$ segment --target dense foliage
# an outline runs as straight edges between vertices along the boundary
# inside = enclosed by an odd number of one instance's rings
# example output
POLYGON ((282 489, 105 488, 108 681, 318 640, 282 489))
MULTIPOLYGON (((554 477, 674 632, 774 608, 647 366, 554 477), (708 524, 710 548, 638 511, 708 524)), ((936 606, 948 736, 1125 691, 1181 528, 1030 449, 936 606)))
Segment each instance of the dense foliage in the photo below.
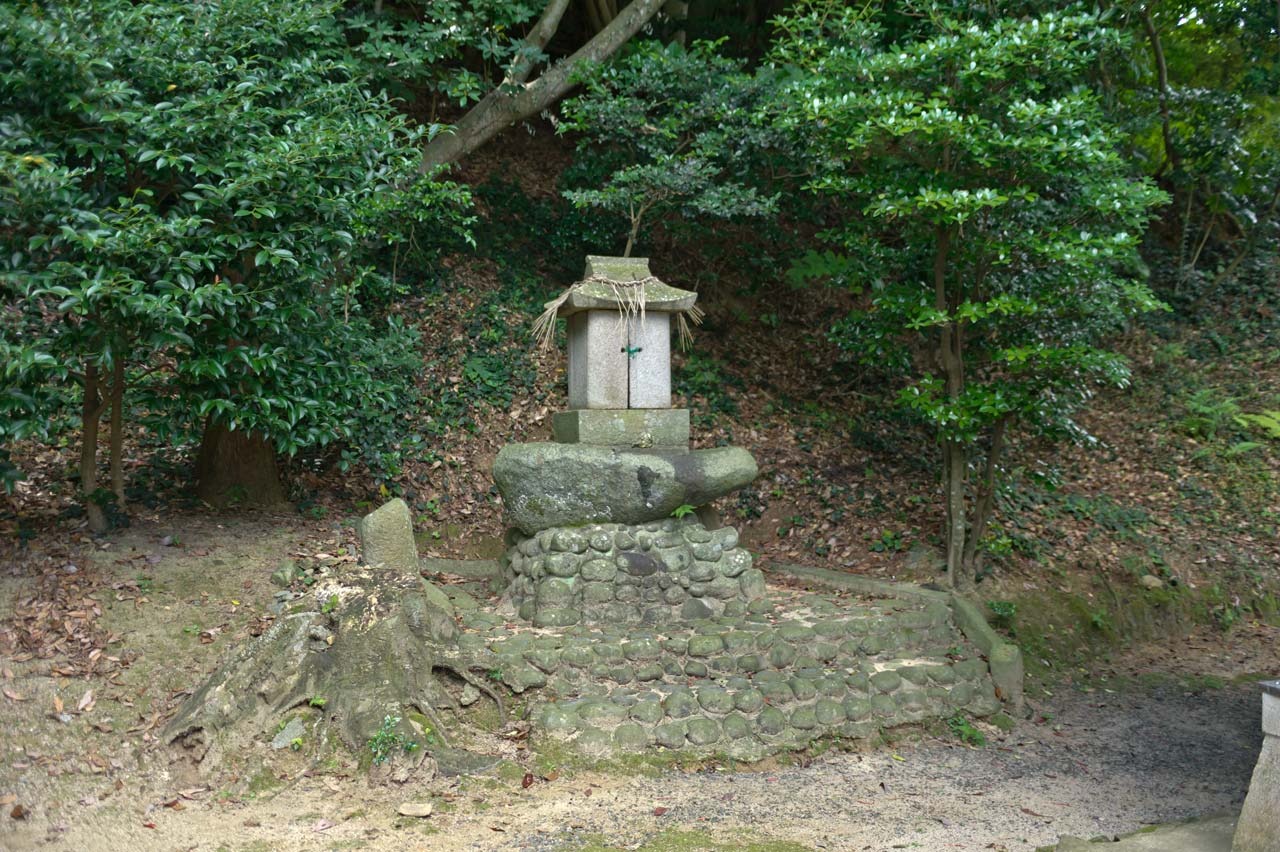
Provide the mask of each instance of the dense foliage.
MULTIPOLYGON (((939 452, 923 454, 942 485, 949 572, 961 584, 979 575, 1006 454, 1019 436, 1082 439, 1077 416, 1100 384, 1127 381, 1116 338, 1140 314, 1167 306, 1196 323, 1220 305, 1259 348, 1280 344, 1280 19, 1271 0, 1111 4, 1104 12, 1041 2, 730 2, 597 4, 520 0, 371 2, 234 0, 30 4, 0 0, 0 472, 8 489, 21 477, 7 453, 15 443, 80 445, 79 479, 95 529, 125 496, 119 449, 126 431, 178 443, 215 424, 264 436, 279 453, 361 465, 391 487, 406 455, 475 422, 473 410, 514 405, 539 382, 521 323, 592 252, 667 254, 700 269, 698 282, 729 281, 733 316, 776 330, 816 304, 797 333, 812 352, 867 372, 833 370, 806 405, 872 374, 875 394, 936 435, 939 452), (484 220, 470 218, 471 191, 434 170, 540 114, 576 146, 571 159, 529 169, 551 177, 541 194, 483 162, 474 192, 484 220), (472 229, 497 284, 457 299, 441 256, 466 253, 472 229), (418 327, 460 304, 459 332, 421 344, 418 327), (104 417, 110 440, 108 487, 99 489, 98 432, 104 417)), ((714 356, 695 353, 681 384, 708 399, 706 419, 734 410, 714 356)), ((1253 431, 1267 426, 1236 411, 1216 419, 1253 431)))
POLYGON ((777 140, 756 118, 773 91, 769 75, 745 73, 740 62, 718 55, 716 43, 697 43, 687 50, 677 44, 642 42, 620 59, 586 76, 584 93, 566 102, 560 131, 578 133, 582 174, 607 173, 601 185, 570 189, 564 194, 579 207, 594 207, 623 217, 626 222, 623 256, 631 255, 646 216, 677 215, 690 219, 762 216, 776 210, 776 197, 769 194, 760 175, 754 172, 762 152, 777 140))
POLYGON ((92 497, 93 439, 98 418, 109 405, 118 426, 125 406, 139 406, 163 429, 191 428, 208 416, 268 436, 283 453, 345 438, 380 460, 397 439, 394 418, 411 396, 413 333, 365 307, 387 304, 398 293, 394 257, 416 241, 438 243, 439 228, 462 229, 466 191, 417 172, 422 134, 367 84, 365 69, 350 52, 333 3, 278 4, 249 0, 203 5, 101 1, 83 7, 0 6, 0 93, 13 110, 0 126, 4 143, 0 229, 7 389, 1 440, 47 435, 64 425, 67 412, 49 401, 80 397, 86 434, 85 491, 92 497))
POLYGON ((1127 370, 1103 342, 1132 314, 1158 305, 1140 276, 1137 250, 1150 210, 1165 197, 1150 181, 1132 180, 1096 97, 1084 83, 1088 69, 1117 39, 1093 16, 1051 14, 978 26, 951 17, 945 9, 929 7, 933 24, 919 37, 884 45, 880 29, 855 10, 830 10, 784 20, 775 58, 811 71, 791 85, 781 118, 812 145, 819 168, 809 188, 851 200, 861 212, 827 234, 848 252, 834 261, 845 275, 867 289, 866 304, 832 329, 833 340, 870 364, 894 366, 913 375, 899 399, 934 427, 942 445, 949 567, 957 584, 973 581, 1007 431, 1021 425, 1049 433, 1074 430, 1070 416, 1096 381, 1122 382, 1127 370), (928 354, 918 359, 920 337, 928 354))

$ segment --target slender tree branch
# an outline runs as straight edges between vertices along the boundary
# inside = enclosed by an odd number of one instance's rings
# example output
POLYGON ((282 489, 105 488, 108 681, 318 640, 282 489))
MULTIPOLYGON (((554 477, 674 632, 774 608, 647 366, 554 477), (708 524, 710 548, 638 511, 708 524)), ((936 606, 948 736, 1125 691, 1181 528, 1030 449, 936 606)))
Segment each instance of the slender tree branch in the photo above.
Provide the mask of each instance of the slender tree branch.
POLYGON ((525 50, 521 51, 516 61, 511 67, 503 81, 503 85, 519 85, 526 81, 536 64, 531 54, 542 51, 557 31, 561 19, 571 0, 550 0, 538 21, 524 40, 525 50))
POLYGON ((1155 26, 1149 5, 1142 8, 1142 18, 1156 65, 1158 88, 1158 102, 1162 127, 1162 134, 1165 156, 1155 176, 1160 177, 1167 166, 1171 166, 1176 172, 1179 168, 1180 158, 1172 137, 1168 74, 1166 61, 1159 33, 1155 26))

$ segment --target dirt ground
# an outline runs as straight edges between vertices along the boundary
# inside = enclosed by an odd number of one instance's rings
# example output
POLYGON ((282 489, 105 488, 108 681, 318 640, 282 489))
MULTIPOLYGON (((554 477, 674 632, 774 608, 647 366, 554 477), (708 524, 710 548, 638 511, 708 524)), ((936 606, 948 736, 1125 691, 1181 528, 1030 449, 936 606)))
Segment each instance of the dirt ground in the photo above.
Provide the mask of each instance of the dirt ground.
POLYGON ((158 729, 185 693, 260 627, 277 589, 267 579, 283 557, 343 563, 351 529, 341 523, 266 516, 248 519, 204 515, 139 523, 103 545, 86 539, 57 547, 37 542, 0 560, 0 804, 0 849, 265 851, 270 850, 534 850, 564 848, 686 849, 849 850, 1031 850, 1064 836, 1127 833, 1148 824, 1233 810, 1241 804, 1259 744, 1259 697, 1250 677, 1280 671, 1280 631, 1255 623, 1239 623, 1230 634, 1205 633, 1127 650, 1104 667, 1080 672, 1035 694, 1029 715, 1007 732, 980 723, 987 745, 967 747, 944 728, 899 730, 873 748, 821 754, 744 771, 738 768, 582 770, 529 759, 531 785, 518 773, 478 779, 442 779, 429 791, 370 786, 353 764, 339 762, 320 768, 276 763, 271 776, 204 778, 158 743, 158 729), (402 803, 430 801, 435 811, 428 819, 397 816, 402 803))

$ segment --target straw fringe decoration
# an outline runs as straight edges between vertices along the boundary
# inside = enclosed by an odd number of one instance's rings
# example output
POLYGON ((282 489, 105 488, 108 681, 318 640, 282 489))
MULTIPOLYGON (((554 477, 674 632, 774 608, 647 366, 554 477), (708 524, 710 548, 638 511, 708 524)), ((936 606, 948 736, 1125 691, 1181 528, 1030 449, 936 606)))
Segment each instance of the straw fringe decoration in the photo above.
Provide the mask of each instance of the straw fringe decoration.
MULTIPOLYGON (((531 328, 539 349, 548 350, 554 345, 555 322, 559 308, 569 299, 574 289, 583 283, 596 283, 603 284, 610 288, 621 309, 620 323, 627 325, 634 316, 643 322, 645 311, 645 284, 659 281, 654 275, 631 281, 617 281, 598 274, 572 285, 553 301, 547 303, 545 310, 535 320, 531 328)), ((676 314, 678 337, 682 348, 688 349, 692 342, 692 325, 700 325, 705 314, 699 306, 695 305, 676 314)))

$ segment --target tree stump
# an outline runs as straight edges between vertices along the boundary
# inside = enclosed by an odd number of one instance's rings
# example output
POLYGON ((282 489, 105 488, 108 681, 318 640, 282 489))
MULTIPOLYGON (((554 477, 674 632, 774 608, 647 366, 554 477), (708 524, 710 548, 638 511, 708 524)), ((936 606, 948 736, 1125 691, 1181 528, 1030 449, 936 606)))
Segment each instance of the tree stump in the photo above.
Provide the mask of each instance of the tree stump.
POLYGON ((469 686, 496 704, 501 722, 505 724, 505 704, 485 675, 497 667, 489 650, 463 651, 457 643, 457 627, 452 614, 436 603, 444 593, 418 576, 381 568, 363 567, 321 582, 276 621, 268 631, 225 664, 185 701, 165 729, 164 739, 203 766, 215 764, 280 735, 287 717, 301 709, 312 717, 305 748, 319 752, 340 745, 374 767, 376 776, 400 782, 434 775, 433 748, 449 748, 450 736, 441 712, 461 709, 457 694, 469 686))

